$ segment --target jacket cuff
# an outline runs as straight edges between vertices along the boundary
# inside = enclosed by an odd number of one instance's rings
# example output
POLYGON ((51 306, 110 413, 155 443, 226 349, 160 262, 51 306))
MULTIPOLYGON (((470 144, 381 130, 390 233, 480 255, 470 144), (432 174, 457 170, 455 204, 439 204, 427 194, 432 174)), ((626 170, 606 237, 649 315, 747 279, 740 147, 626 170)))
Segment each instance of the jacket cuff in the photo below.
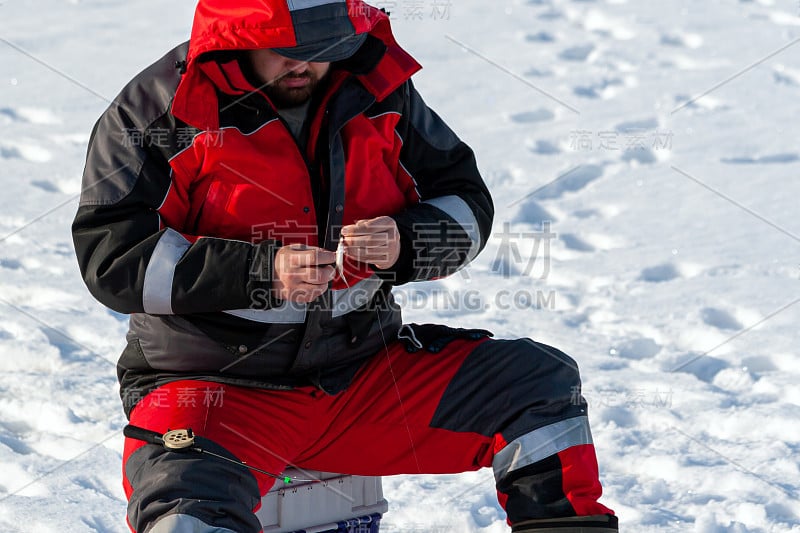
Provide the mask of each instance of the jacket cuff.
POLYGON ((400 237, 400 252, 397 261, 390 267, 386 269, 377 269, 374 271, 376 276, 381 279, 394 285, 404 284, 414 280, 414 268, 416 260, 416 254, 413 245, 413 237, 407 229, 401 226, 396 217, 391 217, 395 219, 400 237))
POLYGON ((470 238, 459 223, 454 220, 446 213, 432 205, 418 204, 393 216, 401 237, 401 251, 399 259, 389 271, 394 278, 383 278, 397 285, 409 282, 437 279, 447 276, 455 272, 467 262, 467 254, 471 244, 470 238))
POLYGON ((263 310, 277 307, 279 303, 274 294, 273 287, 275 256, 281 245, 275 240, 266 240, 252 246, 248 264, 248 279, 246 283, 246 290, 250 300, 249 308, 263 310))

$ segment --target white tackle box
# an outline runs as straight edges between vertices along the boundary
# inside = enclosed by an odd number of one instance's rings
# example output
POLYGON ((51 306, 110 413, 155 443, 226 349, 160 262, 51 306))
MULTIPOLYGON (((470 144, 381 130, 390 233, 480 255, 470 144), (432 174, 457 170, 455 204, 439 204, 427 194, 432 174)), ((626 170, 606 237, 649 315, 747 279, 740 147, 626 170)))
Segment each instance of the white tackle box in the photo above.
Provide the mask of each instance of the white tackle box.
POLYGON ((381 516, 388 510, 388 503, 383 497, 381 478, 357 476, 311 471, 288 469, 284 475, 291 477, 322 480, 318 482, 297 481, 287 485, 279 480, 262 499, 262 505, 257 515, 262 524, 264 533, 320 533, 324 532, 349 533, 378 533, 381 516))

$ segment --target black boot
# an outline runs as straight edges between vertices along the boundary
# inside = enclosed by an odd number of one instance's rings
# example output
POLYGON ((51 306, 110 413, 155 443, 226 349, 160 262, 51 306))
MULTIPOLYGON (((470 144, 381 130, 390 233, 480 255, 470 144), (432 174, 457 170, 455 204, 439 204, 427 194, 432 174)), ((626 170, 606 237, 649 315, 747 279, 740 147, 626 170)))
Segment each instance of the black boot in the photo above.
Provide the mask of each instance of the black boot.
POLYGON ((610 515, 594 515, 592 516, 581 516, 547 519, 540 519, 521 522, 513 525, 512 529, 512 533, 524 532, 539 533, 618 533, 618 520, 616 516, 610 515))

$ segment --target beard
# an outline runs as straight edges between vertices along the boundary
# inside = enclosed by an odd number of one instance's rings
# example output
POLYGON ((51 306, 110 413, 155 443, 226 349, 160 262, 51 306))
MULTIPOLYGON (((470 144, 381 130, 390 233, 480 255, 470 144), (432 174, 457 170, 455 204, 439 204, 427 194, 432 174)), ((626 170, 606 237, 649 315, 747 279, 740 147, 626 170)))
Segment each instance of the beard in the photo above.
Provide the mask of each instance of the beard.
POLYGON ((291 72, 279 78, 265 87, 264 91, 277 108, 287 108, 299 106, 310 100, 326 77, 326 75, 321 79, 309 70, 300 74, 291 72), (292 81, 294 80, 307 80, 306 86, 298 87, 293 87, 286 85, 285 81, 292 81))

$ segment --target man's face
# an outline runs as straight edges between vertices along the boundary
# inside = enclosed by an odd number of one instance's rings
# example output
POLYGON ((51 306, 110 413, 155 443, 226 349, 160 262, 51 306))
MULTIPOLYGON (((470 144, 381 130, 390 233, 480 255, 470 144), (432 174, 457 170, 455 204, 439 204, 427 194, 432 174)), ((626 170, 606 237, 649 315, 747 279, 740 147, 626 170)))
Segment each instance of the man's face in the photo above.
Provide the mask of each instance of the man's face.
POLYGON ((278 108, 299 106, 309 100, 320 82, 329 71, 330 63, 305 62, 287 58, 276 53, 269 49, 258 49, 249 51, 248 55, 250 63, 254 72, 265 86, 264 90, 278 108))

